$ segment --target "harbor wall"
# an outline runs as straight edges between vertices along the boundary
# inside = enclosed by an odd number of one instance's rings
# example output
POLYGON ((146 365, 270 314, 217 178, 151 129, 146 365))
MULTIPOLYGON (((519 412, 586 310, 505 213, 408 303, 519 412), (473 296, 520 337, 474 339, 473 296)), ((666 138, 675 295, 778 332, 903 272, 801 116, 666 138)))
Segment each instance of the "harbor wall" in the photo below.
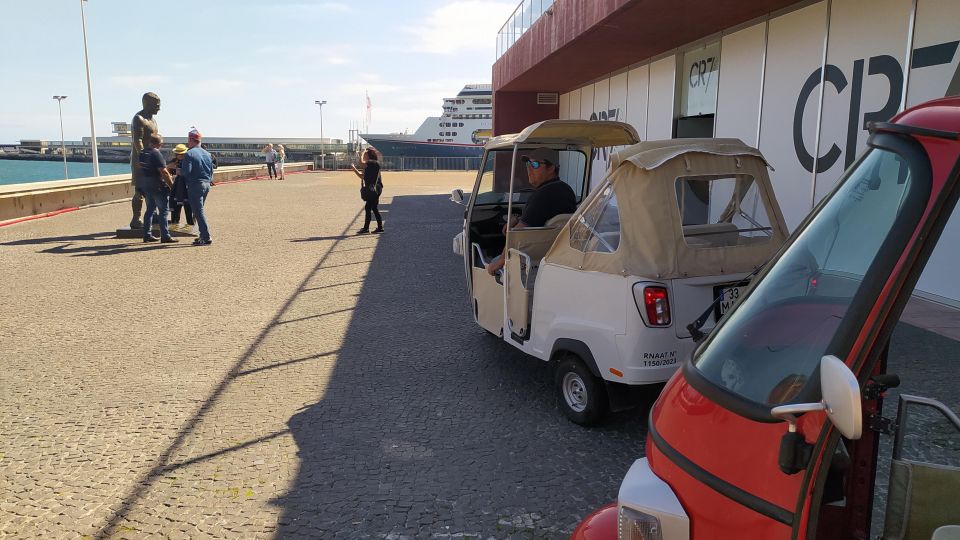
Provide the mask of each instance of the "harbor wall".
MULTIPOLYGON (((0 185, 0 222, 84 206, 131 199, 133 192, 130 174, 78 179, 5 185, 0 185)), ((219 183, 253 178, 266 175, 266 165, 220 167, 214 173, 214 182, 219 183)), ((286 163, 284 169, 287 173, 312 170, 313 164, 308 162, 286 163)))

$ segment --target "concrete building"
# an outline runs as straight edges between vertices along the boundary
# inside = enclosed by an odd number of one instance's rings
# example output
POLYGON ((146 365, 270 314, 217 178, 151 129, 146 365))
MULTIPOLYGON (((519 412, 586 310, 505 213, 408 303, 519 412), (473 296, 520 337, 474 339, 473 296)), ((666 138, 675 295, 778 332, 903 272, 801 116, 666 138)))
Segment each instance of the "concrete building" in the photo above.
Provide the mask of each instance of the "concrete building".
MULTIPOLYGON (((788 225, 792 228, 830 191, 845 170, 866 147, 866 123, 887 120, 902 109, 933 98, 960 94, 960 24, 960 2, 953 0, 689 0, 682 2, 643 0, 525 0, 497 36, 498 58, 493 67, 494 107, 494 135, 518 131, 530 123, 548 118, 621 120, 633 125, 644 140, 701 136, 735 137, 759 148, 775 169, 771 174, 788 225)), ((960 263, 960 215, 954 215, 918 284, 917 295, 960 307, 960 283, 952 273, 960 263)), ((600 153, 594 166, 597 178, 605 171, 606 154, 600 153)))

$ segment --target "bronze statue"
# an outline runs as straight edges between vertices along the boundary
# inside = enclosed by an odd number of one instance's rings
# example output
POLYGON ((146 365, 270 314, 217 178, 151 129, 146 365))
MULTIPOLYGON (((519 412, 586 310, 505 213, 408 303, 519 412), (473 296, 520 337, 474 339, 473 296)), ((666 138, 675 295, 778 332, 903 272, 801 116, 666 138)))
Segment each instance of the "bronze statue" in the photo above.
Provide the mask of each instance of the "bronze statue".
POLYGON ((129 227, 136 229, 142 228, 141 213, 144 200, 143 194, 138 186, 138 181, 142 175, 139 163, 139 153, 150 145, 150 136, 155 134, 159 135, 157 123, 153 116, 160 111, 160 99, 154 92, 147 92, 142 97, 143 109, 134 116, 131 125, 132 137, 131 162, 132 184, 134 188, 134 194, 131 201, 132 205, 133 217, 129 227))

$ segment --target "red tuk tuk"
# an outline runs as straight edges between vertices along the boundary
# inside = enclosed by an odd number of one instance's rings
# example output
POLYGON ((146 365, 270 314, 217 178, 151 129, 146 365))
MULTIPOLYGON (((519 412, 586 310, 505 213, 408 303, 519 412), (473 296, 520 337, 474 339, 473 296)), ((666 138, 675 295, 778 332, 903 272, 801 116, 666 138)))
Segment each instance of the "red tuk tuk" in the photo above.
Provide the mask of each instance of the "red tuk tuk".
POLYGON ((890 335, 960 195, 960 98, 943 98, 906 110, 888 123, 871 124, 868 149, 802 223, 733 309, 728 313, 668 383, 650 413, 645 458, 635 461, 621 485, 617 504, 604 507, 585 519, 573 534, 574 539, 837 538, 869 537, 880 433, 895 434, 883 538, 954 538, 960 524, 960 468, 905 459, 900 453, 909 419, 919 407, 939 413, 950 430, 960 430, 960 418, 941 403, 925 398, 901 395, 897 419, 882 418, 880 405, 885 390, 900 383, 896 375, 886 373, 886 352, 890 335))

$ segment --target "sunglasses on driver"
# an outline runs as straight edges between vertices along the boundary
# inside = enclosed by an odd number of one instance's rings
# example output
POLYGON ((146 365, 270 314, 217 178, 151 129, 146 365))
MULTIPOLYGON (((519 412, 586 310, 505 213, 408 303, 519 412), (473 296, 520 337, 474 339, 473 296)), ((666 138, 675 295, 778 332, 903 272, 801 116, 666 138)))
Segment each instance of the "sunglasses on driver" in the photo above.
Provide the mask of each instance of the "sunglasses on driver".
POLYGON ((549 166, 553 164, 548 161, 544 160, 532 160, 525 156, 521 160, 527 165, 534 169, 538 169, 542 166, 549 166))

